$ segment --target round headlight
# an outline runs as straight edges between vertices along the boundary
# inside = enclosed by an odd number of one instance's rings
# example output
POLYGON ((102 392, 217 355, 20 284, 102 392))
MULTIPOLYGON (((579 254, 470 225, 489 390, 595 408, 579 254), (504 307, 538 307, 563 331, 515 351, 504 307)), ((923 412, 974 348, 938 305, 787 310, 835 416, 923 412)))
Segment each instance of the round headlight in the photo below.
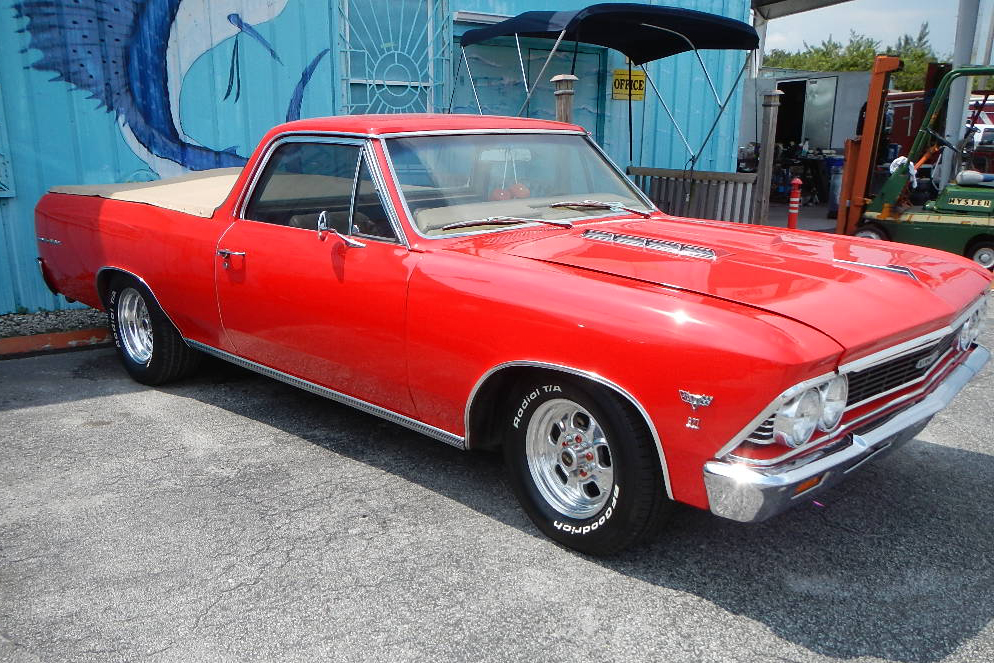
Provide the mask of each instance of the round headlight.
POLYGON ((812 436, 818 424, 822 411, 822 397, 817 389, 809 389, 802 394, 784 404, 776 414, 774 424, 774 440, 791 447, 798 447, 806 443, 812 436))
POLYGON ((971 335, 972 337, 971 342, 976 343, 979 339, 979 337, 985 325, 985 307, 980 307, 971 317, 972 322, 971 329, 971 335))
POLYGON ((822 410, 818 425, 822 431, 830 431, 836 428, 841 420, 845 410, 848 396, 848 379, 846 375, 839 375, 818 388, 822 399, 822 410))
POLYGON ((974 328, 977 326, 976 321, 976 313, 970 316, 967 320, 961 327, 957 336, 957 343, 959 350, 964 351, 968 349, 974 341, 976 337, 974 328))
POLYGON ((974 343, 978 341, 984 322, 983 308, 978 308, 961 327, 957 339, 957 343, 960 350, 967 350, 974 343))

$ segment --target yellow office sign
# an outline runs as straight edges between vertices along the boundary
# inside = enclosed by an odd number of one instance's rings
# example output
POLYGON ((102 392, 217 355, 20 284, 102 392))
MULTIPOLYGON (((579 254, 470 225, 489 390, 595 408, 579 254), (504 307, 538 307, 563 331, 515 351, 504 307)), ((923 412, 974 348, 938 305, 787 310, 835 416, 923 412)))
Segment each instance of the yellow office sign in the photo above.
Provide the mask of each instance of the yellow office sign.
MULTIPOLYGON (((627 100, 629 97, 629 69, 614 69, 613 74, 612 99, 617 100, 627 100)), ((631 72, 631 99, 634 101, 644 101, 646 80, 645 74, 641 69, 633 69, 631 72)))

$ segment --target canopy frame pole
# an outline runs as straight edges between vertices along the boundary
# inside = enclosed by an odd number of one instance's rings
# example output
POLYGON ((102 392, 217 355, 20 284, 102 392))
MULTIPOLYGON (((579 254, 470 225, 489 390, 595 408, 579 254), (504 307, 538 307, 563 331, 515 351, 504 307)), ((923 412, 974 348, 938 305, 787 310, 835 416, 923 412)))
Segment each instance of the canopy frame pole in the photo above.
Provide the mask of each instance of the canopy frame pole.
MULTIPOLYGON (((463 63, 461 58, 457 60, 457 68, 454 75, 452 83, 452 88, 450 94, 450 99, 447 110, 448 115, 452 113, 452 106, 454 102, 454 98, 456 87, 457 80, 463 63)), ((462 48, 463 53, 465 48, 462 48)))
POLYGON ((675 118, 670 110, 668 105, 656 87, 653 80, 649 75, 644 64, 640 64, 639 67, 643 71, 650 86, 660 102, 667 115, 677 132, 691 157, 694 158, 695 154, 688 141, 675 118))
POLYGON ((478 107, 480 116, 484 114, 482 108, 477 92, 474 79, 471 70, 465 51, 465 47, 462 47, 462 60, 465 62, 474 98, 478 107))
POLYGON ((685 35, 677 31, 659 26, 646 23, 641 23, 642 26, 651 28, 666 32, 677 36, 681 38, 691 47, 701 66, 707 81, 715 99, 716 104, 720 107, 722 102, 720 96, 717 91, 709 72, 695 44, 685 35))
POLYGON ((691 159, 691 167, 695 166, 697 161, 703 153, 703 151, 716 129, 719 122, 739 83, 751 60, 752 52, 749 52, 746 57, 742 66, 734 82, 720 106, 719 111, 714 120, 709 131, 696 155, 691 159))
POLYGON ((558 48, 566 33, 565 29, 560 32, 560 33, 550 53, 542 67, 534 83, 528 93, 524 102, 516 115, 520 116, 527 106, 533 93, 541 81, 544 73, 553 56, 557 53, 558 48))
POLYGON ((523 84, 526 92, 528 88, 527 76, 523 62, 523 58, 520 43, 519 37, 518 33, 515 33, 515 38, 519 63, 521 69, 523 84))

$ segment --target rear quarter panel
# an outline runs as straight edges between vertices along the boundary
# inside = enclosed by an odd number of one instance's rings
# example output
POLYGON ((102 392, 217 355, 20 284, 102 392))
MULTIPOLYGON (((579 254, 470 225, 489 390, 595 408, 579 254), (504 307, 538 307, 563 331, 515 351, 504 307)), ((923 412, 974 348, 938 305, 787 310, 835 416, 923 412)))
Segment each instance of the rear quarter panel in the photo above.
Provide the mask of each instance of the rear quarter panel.
POLYGON ((104 308, 97 288, 97 273, 104 267, 118 268, 139 276, 146 282, 163 308, 183 335, 219 347, 224 347, 214 292, 214 255, 217 239, 229 223, 221 220, 202 218, 143 204, 85 196, 49 193, 43 197, 36 208, 36 227, 39 235, 60 240, 60 245, 40 244, 41 255, 58 290, 67 296, 97 308, 104 308))

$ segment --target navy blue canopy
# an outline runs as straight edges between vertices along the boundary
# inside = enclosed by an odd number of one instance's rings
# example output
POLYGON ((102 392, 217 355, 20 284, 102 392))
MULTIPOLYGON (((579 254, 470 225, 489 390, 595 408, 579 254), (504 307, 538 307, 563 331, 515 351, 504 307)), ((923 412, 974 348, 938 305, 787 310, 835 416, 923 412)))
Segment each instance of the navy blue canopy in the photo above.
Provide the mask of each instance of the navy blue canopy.
POLYGON ((556 39, 565 31, 564 40, 604 46, 621 52, 637 65, 693 49, 726 49, 751 50, 758 47, 759 39, 755 29, 747 23, 713 14, 687 9, 630 3, 603 3, 572 11, 529 11, 490 26, 467 31, 461 38, 463 48, 496 37, 515 35, 556 39))

